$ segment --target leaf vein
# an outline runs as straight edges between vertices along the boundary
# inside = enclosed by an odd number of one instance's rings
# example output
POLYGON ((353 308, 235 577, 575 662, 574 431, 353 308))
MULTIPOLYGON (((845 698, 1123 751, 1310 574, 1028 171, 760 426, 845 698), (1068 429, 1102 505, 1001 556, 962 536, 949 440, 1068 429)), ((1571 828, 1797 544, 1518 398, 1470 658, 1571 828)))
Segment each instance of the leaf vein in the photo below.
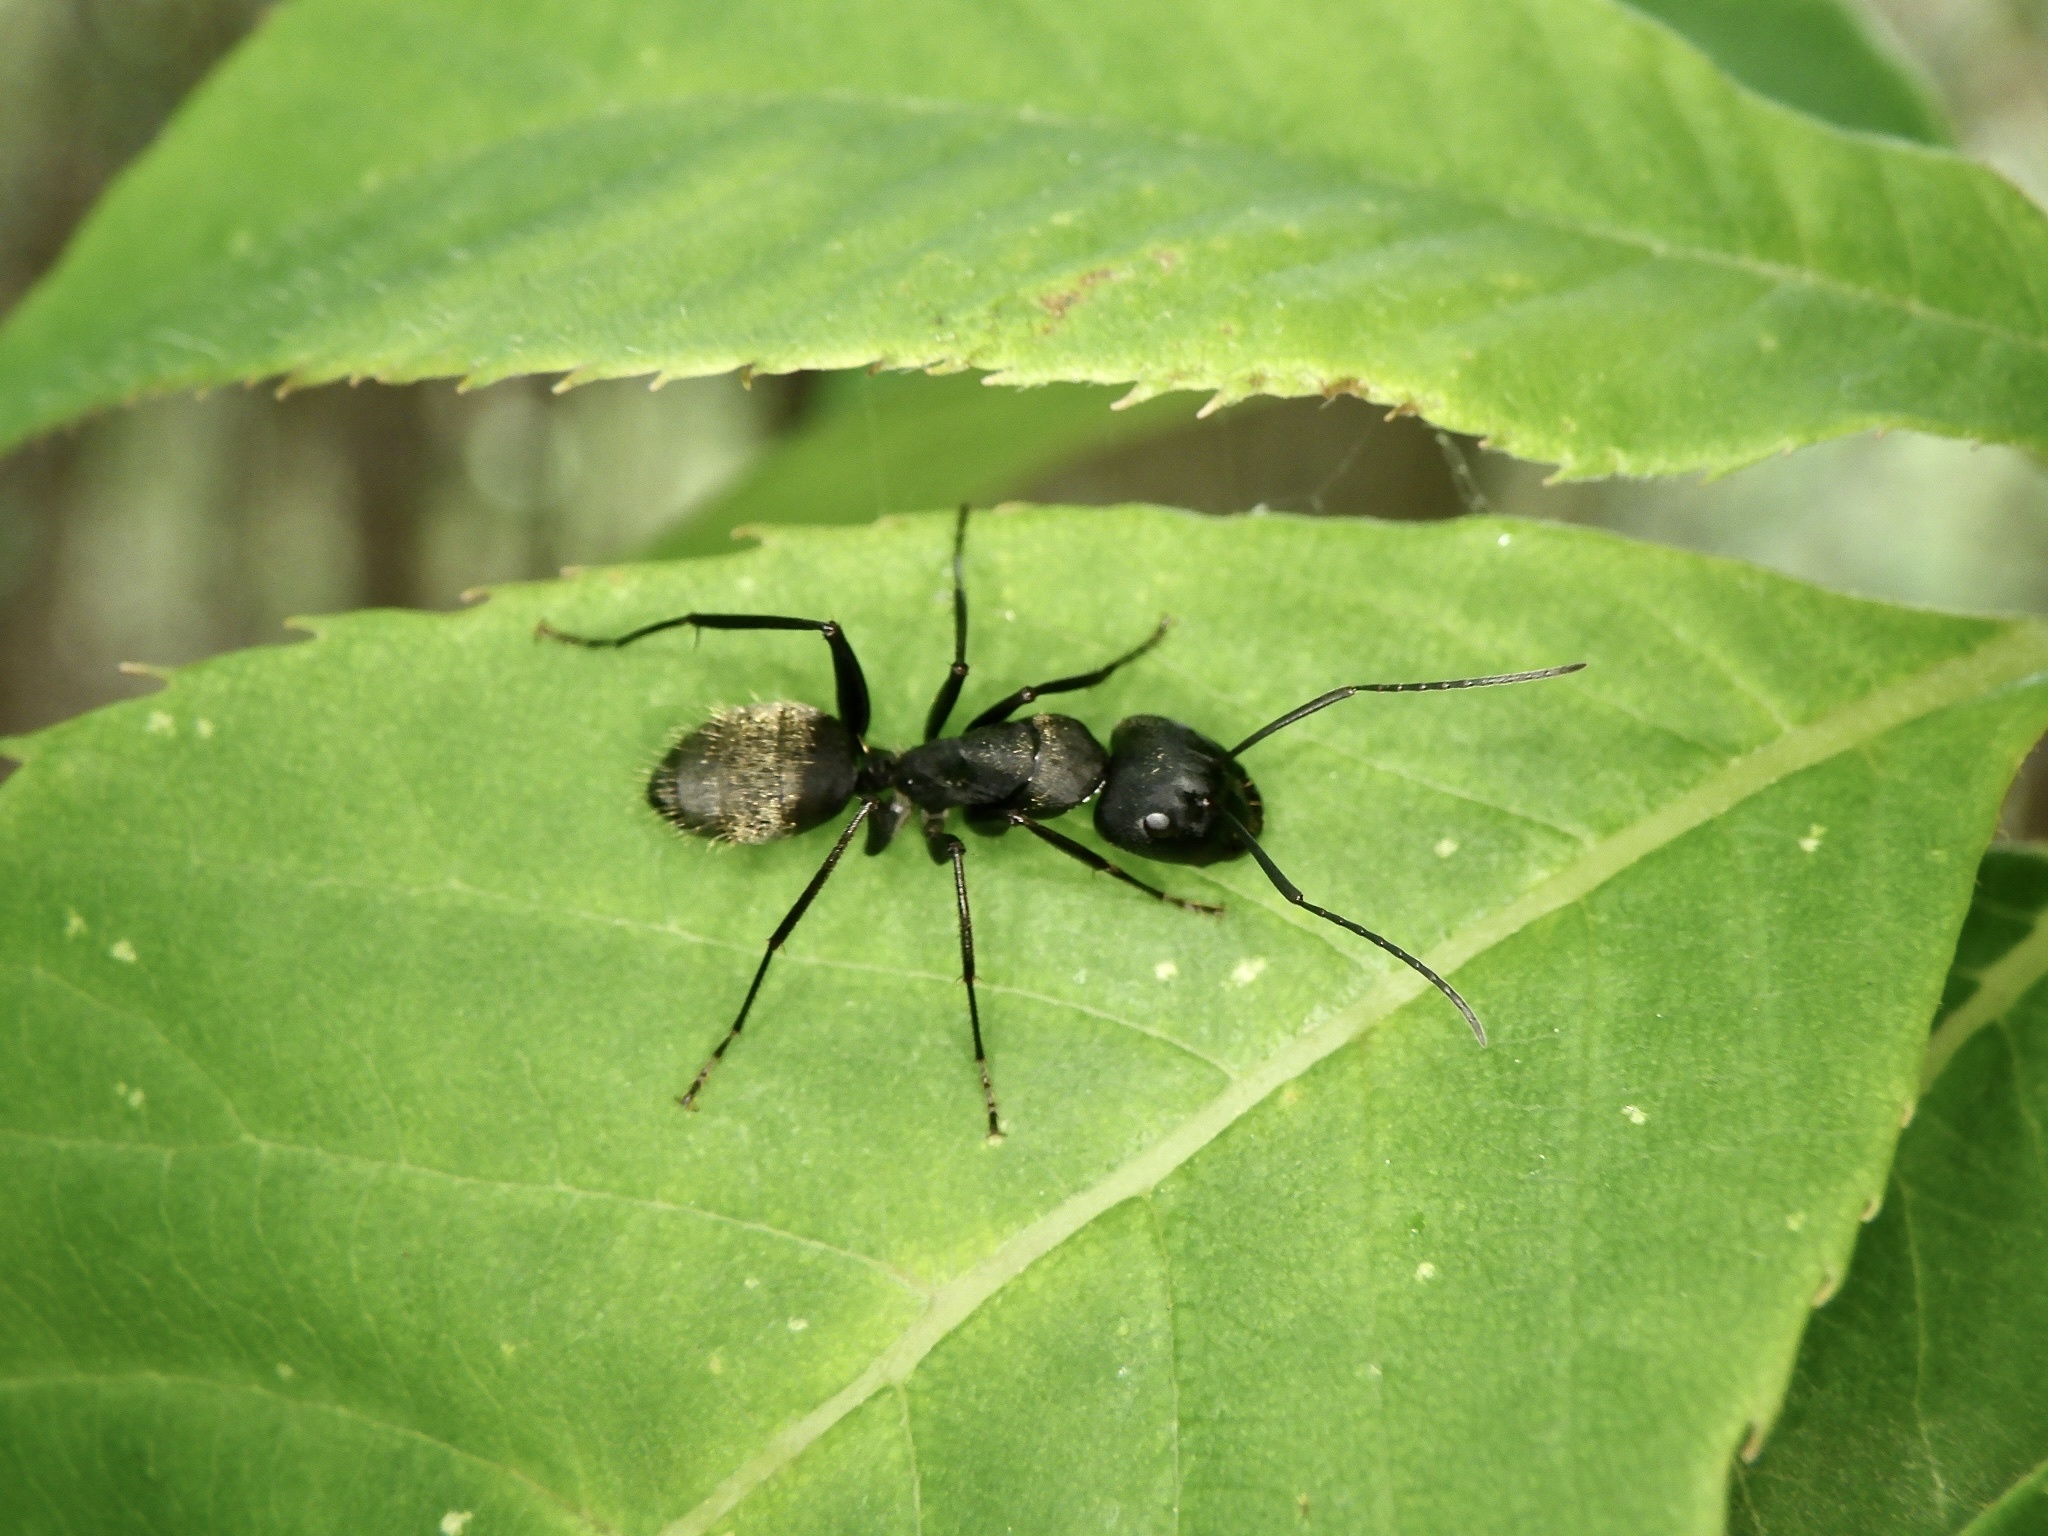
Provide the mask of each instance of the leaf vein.
POLYGON ((27 1392, 81 1388, 100 1391, 135 1381, 170 1390, 249 1394, 296 1411, 328 1413, 398 1437, 410 1439, 517 1481, 593 1531, 608 1532, 610 1528, 519 1468, 478 1454, 409 1425, 402 1424, 341 1403, 282 1393, 252 1382, 236 1382, 185 1374, 140 1369, 116 1372, 77 1371, 46 1374, 0 1375, 0 1391, 27 1392))

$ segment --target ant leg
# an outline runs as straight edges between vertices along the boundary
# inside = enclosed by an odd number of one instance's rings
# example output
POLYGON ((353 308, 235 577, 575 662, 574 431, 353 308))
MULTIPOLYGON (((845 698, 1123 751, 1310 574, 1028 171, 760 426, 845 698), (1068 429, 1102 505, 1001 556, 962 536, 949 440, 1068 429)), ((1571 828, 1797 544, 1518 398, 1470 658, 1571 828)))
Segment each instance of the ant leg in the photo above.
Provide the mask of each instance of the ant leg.
POLYGON ((1171 618, 1162 618, 1152 634, 1137 647, 1094 671, 1022 688, 978 715, 971 721, 969 729, 1006 720, 1018 709, 1044 695, 1082 690, 1094 687, 1105 681, 1120 668, 1147 653, 1164 637, 1172 622, 1171 618))
POLYGON ((1458 1008, 1482 1046, 1487 1044, 1486 1032, 1474 1011, 1454 987, 1424 962, 1387 938, 1337 914, 1308 901, 1301 892, 1278 868, 1241 822, 1226 811, 1222 813, 1236 830, 1272 884, 1290 902, 1362 937, 1389 953, 1425 978, 1458 1008))
POLYGON ((1007 816, 1008 823, 1025 829, 1044 842, 1097 872, 1102 873, 1181 909, 1204 914, 1221 915, 1224 907, 1179 898, 1136 878, 1117 865, 1078 842, 1020 812, 1010 812, 1007 816))
POLYGON ((819 869, 768 940, 765 951, 736 1018, 728 1032, 701 1067, 687 1090, 677 1098, 678 1105, 691 1111, 709 1076, 741 1032, 772 960, 821 890, 858 830, 877 805, 874 800, 864 800, 859 810, 843 830, 819 869))
POLYGON ((951 861, 956 892, 963 980, 968 999, 972 1040, 986 1108, 988 1139, 992 1142, 1002 1139, 996 1100, 978 1012, 975 957, 972 922, 964 870, 965 845, 956 837, 943 831, 943 818, 927 820, 926 831, 928 849, 935 862, 951 861))
POLYGON ((962 502, 958 512, 952 561, 954 627, 954 658, 946 680, 938 691, 927 717, 924 740, 929 743, 940 736, 957 702, 969 670, 965 657, 967 629, 967 611, 962 570, 964 542, 970 505, 962 502))
POLYGON ((652 635, 682 626, 726 630, 809 630, 819 632, 830 645, 835 674, 838 716, 857 740, 865 737, 870 718, 869 696, 864 673, 838 622, 768 615, 693 613, 645 625, 618 637, 584 637, 560 631, 543 620, 536 625, 535 636, 587 648, 621 648, 652 635))
POLYGON ((1554 667, 1508 674, 1425 682, 1351 685, 1334 689, 1279 717, 1231 748, 1227 755, 1234 757, 1287 726, 1360 692, 1396 693, 1441 691, 1517 683, 1566 675, 1583 669, 1587 663, 1576 662, 1554 667))

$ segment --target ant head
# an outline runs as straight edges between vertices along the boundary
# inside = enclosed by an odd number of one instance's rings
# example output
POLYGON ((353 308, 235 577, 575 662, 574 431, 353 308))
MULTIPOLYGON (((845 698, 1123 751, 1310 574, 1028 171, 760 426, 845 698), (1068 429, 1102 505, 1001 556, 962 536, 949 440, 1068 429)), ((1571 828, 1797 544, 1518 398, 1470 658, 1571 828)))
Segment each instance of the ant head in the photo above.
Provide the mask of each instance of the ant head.
POLYGON ((1158 861, 1203 865, 1240 856, 1248 850, 1231 817, 1256 836, 1263 825, 1258 791, 1237 761, 1220 745, 1185 725, 1158 716, 1140 715, 1123 720, 1113 732, 1107 773, 1094 815, 1097 832, 1115 846, 1158 861))

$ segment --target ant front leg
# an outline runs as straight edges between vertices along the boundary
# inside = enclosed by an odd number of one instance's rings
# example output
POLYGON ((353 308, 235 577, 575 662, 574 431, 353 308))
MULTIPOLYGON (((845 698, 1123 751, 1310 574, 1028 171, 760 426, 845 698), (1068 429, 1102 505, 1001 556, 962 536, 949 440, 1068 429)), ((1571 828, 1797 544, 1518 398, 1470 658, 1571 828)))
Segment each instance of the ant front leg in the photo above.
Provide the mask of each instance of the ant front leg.
POLYGON ((995 1143, 1003 1137, 978 1011, 975 956, 972 921, 964 869, 965 844, 944 829, 944 815, 927 816, 924 829, 928 850, 935 863, 951 862, 956 892, 963 980, 969 1005, 972 1040, 985 1103, 988 1140, 995 1143))
POLYGON ((1176 897, 1135 877, 1114 863, 1078 842, 1020 812, 1010 812, 1005 816, 1009 825, 1021 827, 1049 845, 1096 872, 1106 874, 1159 900, 1185 910, 1210 915, 1222 915, 1223 906, 1201 903, 1176 897))

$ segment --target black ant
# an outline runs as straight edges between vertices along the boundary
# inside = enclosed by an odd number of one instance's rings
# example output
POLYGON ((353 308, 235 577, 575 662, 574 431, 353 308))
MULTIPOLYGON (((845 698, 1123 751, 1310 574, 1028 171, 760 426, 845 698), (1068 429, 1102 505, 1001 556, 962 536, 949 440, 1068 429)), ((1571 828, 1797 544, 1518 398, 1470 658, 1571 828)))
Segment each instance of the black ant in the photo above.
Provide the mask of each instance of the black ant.
POLYGON ((1250 854, 1286 900, 1375 944, 1420 974, 1458 1008, 1483 1047, 1486 1032, 1467 1001, 1426 963, 1387 938, 1307 900, 1258 843, 1264 804, 1239 758, 1272 734, 1354 694, 1437 691, 1522 682, 1574 673, 1584 662, 1509 674, 1416 683, 1368 683, 1335 688, 1278 717, 1228 749, 1184 724, 1154 715, 1133 715, 1115 726, 1107 753, 1082 721, 1060 714, 1011 715, 1044 696, 1093 688, 1158 645, 1171 623, 1164 619, 1140 645, 1095 670, 1018 689, 975 716, 960 735, 943 735, 967 677, 967 607, 961 570, 969 508, 960 508, 952 562, 955 656, 927 716, 923 744, 899 754, 866 743, 870 709, 866 679, 849 641, 836 621, 764 615, 692 613, 642 626, 612 639, 569 635, 541 621, 536 636, 585 647, 619 648, 672 628, 815 631, 828 642, 836 679, 837 715, 783 700, 725 709, 674 742, 651 777, 646 796, 655 810, 682 831, 717 840, 754 845, 801 833, 834 818, 856 797, 861 805, 771 937, 733 1024, 677 1102, 692 1110, 711 1073, 740 1034, 774 956, 792 933, 864 823, 867 855, 882 853, 915 809, 931 860, 952 865, 971 1032, 992 1140, 1002 1135, 976 1000, 974 945, 962 841, 946 829, 955 808, 972 830, 998 835, 1018 827, 1093 870, 1185 910, 1219 915, 1223 908, 1174 897, 1043 823, 1093 800, 1095 831, 1113 846, 1156 861, 1202 866, 1250 854))

